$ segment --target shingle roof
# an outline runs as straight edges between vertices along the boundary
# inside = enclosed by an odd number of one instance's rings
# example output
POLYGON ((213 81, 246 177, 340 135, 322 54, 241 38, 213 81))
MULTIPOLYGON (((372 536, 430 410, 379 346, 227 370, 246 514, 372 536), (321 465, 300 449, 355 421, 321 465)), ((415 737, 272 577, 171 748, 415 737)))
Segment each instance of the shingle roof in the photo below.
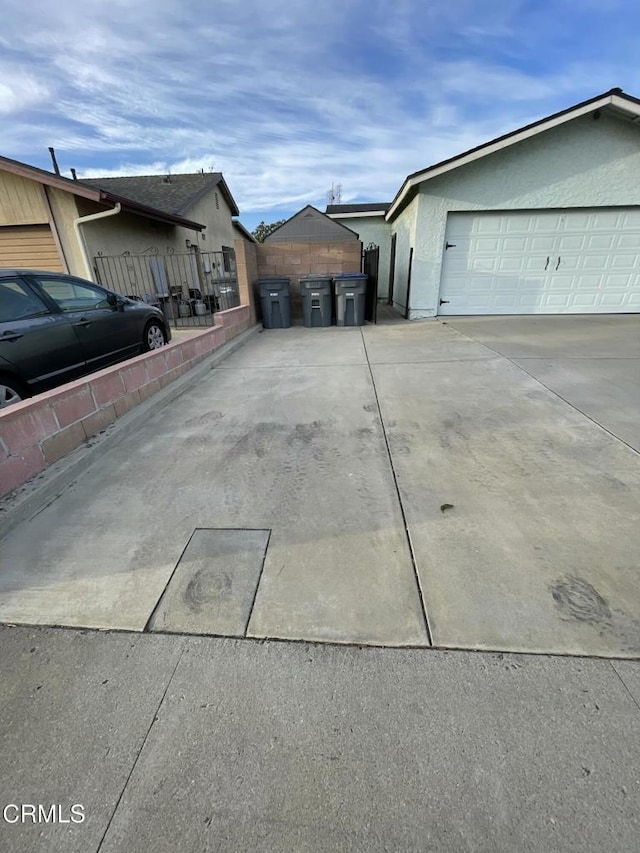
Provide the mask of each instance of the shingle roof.
POLYGON ((82 179, 80 182, 93 187, 98 187, 108 192, 175 215, 183 214, 203 195, 215 187, 219 188, 231 209, 232 215, 238 215, 238 209, 220 172, 211 173, 194 173, 170 175, 155 175, 82 179))
MULTIPOLYGON (((12 159, 0 156, 0 171, 7 171, 30 180, 36 180, 45 186, 51 186, 84 198, 90 199, 99 203, 121 203, 123 208, 131 212, 151 218, 156 220, 197 230, 202 230, 205 226, 188 218, 121 195, 111 191, 96 183, 71 179, 12 159)), ((221 185, 225 183, 222 178, 221 185)))
POLYGON ((325 212, 327 214, 347 213, 368 212, 379 211, 386 212, 392 204, 390 203, 373 203, 363 204, 359 203, 357 204, 345 204, 327 205, 325 212))

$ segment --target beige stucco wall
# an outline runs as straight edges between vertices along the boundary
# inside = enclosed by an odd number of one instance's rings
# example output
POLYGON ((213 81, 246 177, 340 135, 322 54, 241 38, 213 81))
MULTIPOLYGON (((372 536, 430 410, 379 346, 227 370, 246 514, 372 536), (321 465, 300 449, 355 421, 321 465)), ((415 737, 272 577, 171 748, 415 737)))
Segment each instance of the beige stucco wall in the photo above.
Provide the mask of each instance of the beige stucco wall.
POLYGON ((233 248, 236 240, 236 233, 233 227, 231 212, 220 189, 216 189, 209 192, 182 214, 186 218, 205 225, 206 229, 197 236, 198 245, 203 252, 220 252, 223 246, 233 248), (216 195, 217 197, 218 207, 216 207, 216 195))
POLYGON ((433 316, 437 313, 447 217, 449 212, 492 210, 558 209, 603 206, 627 206, 640 204, 640 128, 603 112, 597 121, 591 115, 579 118, 451 172, 423 183, 420 193, 412 203, 392 224, 392 230, 398 232, 396 279, 405 280, 409 246, 415 247, 411 289, 411 319, 433 316))
POLYGON ((393 291, 393 305, 397 310, 404 312, 406 308, 410 248, 415 245, 416 226, 418 210, 418 200, 416 196, 403 212, 392 224, 391 232, 396 234, 396 245, 395 268, 393 291))
POLYGON ((391 225, 385 221, 384 216, 352 217, 339 218, 330 216, 357 233, 365 249, 371 244, 379 246, 378 299, 388 297, 390 260, 391 234, 391 225))
MULTIPOLYGON (((99 254, 106 256, 121 255, 125 252, 135 255, 142 254, 164 254, 172 252, 187 252, 186 239, 195 240, 195 231, 162 223, 123 211, 117 215, 81 225, 90 260, 99 254)), ((106 210, 109 206, 78 198, 79 215, 84 216, 106 210)))
POLYGON ((71 194, 62 190, 48 187, 47 192, 54 222, 60 242, 67 268, 70 274, 86 277, 83 257, 74 231, 73 224, 78 215, 77 199, 71 194))

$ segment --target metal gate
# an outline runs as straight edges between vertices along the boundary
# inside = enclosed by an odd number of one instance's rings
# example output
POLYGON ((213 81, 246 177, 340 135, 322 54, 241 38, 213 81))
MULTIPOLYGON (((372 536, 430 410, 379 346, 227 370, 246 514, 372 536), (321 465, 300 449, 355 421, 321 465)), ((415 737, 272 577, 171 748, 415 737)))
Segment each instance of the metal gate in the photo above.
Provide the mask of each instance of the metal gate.
POLYGON ((195 249, 187 253, 149 253, 138 255, 126 253, 115 256, 106 256, 99 254, 94 258, 94 267, 98 283, 111 290, 135 300, 158 305, 171 325, 175 327, 204 326, 214 325, 214 312, 236 307, 240 304, 235 259, 235 254, 232 249, 219 252, 202 252, 195 249))
POLYGON ((379 247, 372 244, 363 251, 362 262, 362 272, 367 274, 368 278, 365 307, 365 320, 373 323, 377 322, 378 271, 379 267, 379 247))

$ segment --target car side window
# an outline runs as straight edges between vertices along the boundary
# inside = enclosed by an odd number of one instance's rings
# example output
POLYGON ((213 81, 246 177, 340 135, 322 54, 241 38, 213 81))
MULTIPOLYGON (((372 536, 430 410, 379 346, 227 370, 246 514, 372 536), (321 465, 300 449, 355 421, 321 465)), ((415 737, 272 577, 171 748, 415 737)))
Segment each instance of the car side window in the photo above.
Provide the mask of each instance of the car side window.
POLYGON ((89 285, 71 279, 50 277, 52 278, 39 278, 40 285, 50 298, 54 300, 63 312, 96 310, 110 307, 105 292, 89 285))
POLYGON ((18 279, 1 279, 0 284, 0 322, 12 322, 45 315, 50 313, 45 304, 22 282, 18 279))

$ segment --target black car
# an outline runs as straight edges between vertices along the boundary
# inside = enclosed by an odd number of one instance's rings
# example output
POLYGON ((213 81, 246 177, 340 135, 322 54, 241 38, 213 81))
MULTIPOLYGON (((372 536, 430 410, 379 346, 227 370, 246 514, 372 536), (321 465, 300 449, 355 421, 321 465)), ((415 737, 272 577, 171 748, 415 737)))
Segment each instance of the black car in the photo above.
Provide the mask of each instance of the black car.
POLYGON ((154 306, 119 295, 93 283, 70 275, 30 270, 0 269, 0 408, 140 353, 161 347, 171 339, 170 328, 161 310, 154 306))

